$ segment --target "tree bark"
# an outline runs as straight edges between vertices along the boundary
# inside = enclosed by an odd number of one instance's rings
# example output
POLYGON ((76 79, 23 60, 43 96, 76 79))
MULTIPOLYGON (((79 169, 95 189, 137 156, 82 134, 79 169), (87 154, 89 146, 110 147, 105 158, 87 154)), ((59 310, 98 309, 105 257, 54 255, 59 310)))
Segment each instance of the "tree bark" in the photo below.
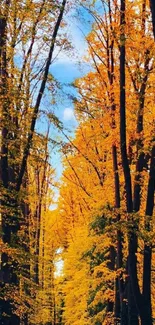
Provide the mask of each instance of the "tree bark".
MULTIPOLYGON (((142 325, 144 325, 148 322, 147 317, 150 318, 149 323, 149 325, 153 323, 152 319, 152 315, 151 294, 151 267, 152 255, 152 251, 151 238, 150 240, 144 242, 144 252, 143 273, 143 294, 146 311, 146 315, 144 315, 144 320, 142 321, 142 325)), ((155 182, 155 145, 153 145, 151 155, 150 169, 148 187, 147 198, 146 207, 146 211, 145 228, 148 234, 148 236, 151 229, 151 225, 154 206, 154 202, 155 182)))
POLYGON ((150 5, 152 16, 152 23, 153 29, 154 39, 155 37, 155 4, 154 0, 150 0, 150 5))
MULTIPOLYGON (((126 93, 125 86, 126 88, 125 75, 125 60, 126 62, 125 35, 125 0, 121 0, 120 17, 120 138, 121 152, 122 164, 124 175, 125 182, 126 202, 128 218, 130 223, 131 214, 133 211, 132 192, 131 177, 129 163, 127 153, 126 128, 126 93)), ((136 298, 133 294, 133 286, 136 285, 136 288, 139 288, 137 276, 137 259, 135 254, 137 245, 137 239, 133 228, 129 233, 129 246, 128 269, 129 273, 128 284, 128 319, 129 325, 135 325, 139 324, 138 317, 138 311, 135 307, 135 300, 131 299, 132 295, 135 299, 136 298)))

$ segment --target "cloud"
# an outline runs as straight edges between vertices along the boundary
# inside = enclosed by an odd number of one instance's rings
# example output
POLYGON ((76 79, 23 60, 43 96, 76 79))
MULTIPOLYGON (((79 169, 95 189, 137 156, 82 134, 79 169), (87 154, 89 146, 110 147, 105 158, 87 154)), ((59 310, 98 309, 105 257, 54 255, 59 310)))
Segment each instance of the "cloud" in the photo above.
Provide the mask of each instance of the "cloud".
POLYGON ((74 112, 72 108, 65 108, 63 114, 63 119, 66 121, 75 120, 74 112))

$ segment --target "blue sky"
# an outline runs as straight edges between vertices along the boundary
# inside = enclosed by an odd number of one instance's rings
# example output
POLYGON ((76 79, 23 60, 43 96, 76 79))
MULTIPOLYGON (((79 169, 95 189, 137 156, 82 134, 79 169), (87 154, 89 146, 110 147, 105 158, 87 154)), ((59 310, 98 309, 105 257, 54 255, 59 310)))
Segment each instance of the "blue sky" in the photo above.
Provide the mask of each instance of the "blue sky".
MULTIPOLYGON (((72 101, 66 93, 71 93, 72 91, 75 96, 75 90, 70 85, 75 79, 81 77, 87 73, 91 68, 89 64, 83 61, 83 57, 87 54, 87 43, 85 39, 85 35, 87 35, 91 29, 92 22, 92 18, 85 9, 80 9, 79 15, 82 19, 72 17, 77 15, 72 11, 67 15, 68 22, 66 32, 69 39, 73 47, 69 53, 64 51, 63 51, 58 54, 57 48, 55 51, 56 60, 51 64, 50 72, 54 77, 60 84, 63 90, 58 93, 58 99, 56 104, 52 106, 50 102, 52 100, 46 96, 42 103, 42 106, 49 107, 49 110, 53 111, 56 116, 63 122, 64 127, 70 130, 70 136, 74 136, 74 132, 76 128, 77 124, 74 114, 74 109, 72 101)), ((58 179, 61 177, 62 171, 61 155, 58 149, 54 150, 51 149, 50 153, 51 157, 51 165, 55 168, 56 172, 56 178, 58 179)), ((58 140, 63 137, 51 124, 50 132, 50 136, 54 139, 58 140)), ((41 132, 45 132, 47 128, 44 118, 41 118, 37 125, 37 131, 41 132)), ((58 195, 58 192, 55 188, 56 199, 58 195)))
MULTIPOLYGON (((90 31, 92 20, 85 9, 81 9, 79 14, 74 11, 69 12, 67 19, 66 19, 68 23, 66 31, 68 38, 71 43, 73 47, 69 52, 60 52, 56 62, 53 63, 50 70, 53 75, 63 86, 64 90, 69 91, 67 92, 74 91, 64 86, 71 83, 77 78, 81 77, 89 71, 90 67, 87 63, 83 61, 83 57, 87 54, 87 43, 85 39, 85 35, 90 31), (79 17, 83 18, 80 21, 79 17)), ((63 104, 59 106, 58 113, 57 111, 59 117, 66 125, 67 121, 67 116, 71 124, 71 118, 74 120, 72 112, 73 106, 71 101, 65 97, 63 100, 63 104), (71 113, 69 117, 69 115, 69 108, 71 113), (67 112, 67 114, 64 113, 67 112)))

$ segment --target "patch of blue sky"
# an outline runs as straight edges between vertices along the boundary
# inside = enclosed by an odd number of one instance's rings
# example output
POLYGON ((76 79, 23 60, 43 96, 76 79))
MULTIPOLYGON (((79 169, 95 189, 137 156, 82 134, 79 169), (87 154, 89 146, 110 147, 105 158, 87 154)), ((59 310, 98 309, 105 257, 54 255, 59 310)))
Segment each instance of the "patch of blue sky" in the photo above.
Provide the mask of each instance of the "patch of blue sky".
MULTIPOLYGON (((65 131, 69 137, 73 138, 76 128, 78 124, 75 117, 74 112, 74 106, 72 98, 78 96, 76 89, 71 85, 76 79, 81 77, 88 73, 92 68, 91 64, 82 59, 87 53, 88 46, 86 41, 85 36, 90 32, 92 24, 94 20, 93 17, 87 9, 83 7, 79 7, 76 11, 71 11, 68 15, 68 20, 69 20, 66 31, 65 31, 68 38, 71 43, 73 48, 69 52, 64 50, 60 51, 56 47, 54 55, 56 58, 52 63, 50 70, 50 72, 54 77, 61 85, 62 89, 58 94, 57 98, 56 103, 52 105, 50 95, 48 98, 48 92, 46 92, 46 96, 42 103, 42 107, 46 107, 54 113, 63 124, 65 131)), ((63 170, 62 163, 62 157, 61 152, 59 146, 54 148, 51 147, 50 153, 51 159, 51 165, 55 168, 56 172, 56 180, 60 179, 63 170)), ((51 124, 50 133, 50 137, 57 141, 68 141, 61 132, 60 132, 51 124)), ((46 118, 43 117, 38 121, 37 126, 37 130, 44 133, 47 128, 47 123, 46 118)), ((59 194, 59 190, 55 188, 54 193, 55 193, 54 198, 56 202, 59 194)), ((52 209, 55 209, 55 204, 53 204, 52 209)), ((97 1, 96 6, 100 3, 97 1)))

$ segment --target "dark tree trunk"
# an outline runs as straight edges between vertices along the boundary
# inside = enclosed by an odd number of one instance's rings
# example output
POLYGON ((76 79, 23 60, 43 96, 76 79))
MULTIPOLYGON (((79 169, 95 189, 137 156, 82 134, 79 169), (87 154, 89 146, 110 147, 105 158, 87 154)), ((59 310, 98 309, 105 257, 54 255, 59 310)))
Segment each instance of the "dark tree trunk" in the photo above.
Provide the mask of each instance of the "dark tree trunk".
MULTIPOLYGON (((109 270, 114 271, 115 269, 115 262, 116 254, 114 246, 110 246, 109 251, 109 262, 107 264, 107 268, 108 266, 109 270)), ((107 312, 112 313, 113 313, 114 307, 114 302, 110 300, 108 300, 107 305, 107 312)), ((114 291, 114 288, 113 289, 114 291)))
MULTIPOLYGON (((150 300, 151 294, 150 290, 151 262, 151 247, 144 247, 147 249, 144 253, 144 261, 145 269, 143 275, 145 279, 145 287, 143 284, 143 291, 145 289, 145 293, 141 294, 138 281, 137 270, 137 259, 136 255, 137 251, 137 225, 135 220, 133 219, 130 227, 129 236, 129 245, 128 268, 129 273, 128 294, 128 315, 129 325, 138 324, 138 313, 140 316, 142 324, 152 324, 151 311, 151 304, 150 300), (148 269, 146 271, 146 265, 145 258, 147 261, 147 265, 148 269), (144 299, 146 294, 146 300, 144 299), (147 279, 147 285, 146 282, 146 277, 147 279)), ((143 147, 142 139, 140 138, 137 144, 137 148, 138 154, 136 169, 136 174, 134 190, 134 202, 132 202, 131 177, 127 154, 126 145, 126 127, 125 104, 125 35, 122 28, 121 36, 120 57, 120 125, 121 147, 122 163, 124 172, 126 196, 127 208, 127 213, 138 212, 140 207, 141 173, 143 169, 144 165, 144 156, 143 152, 139 154, 143 147)), ((139 112, 137 123, 137 131, 140 135, 143 129, 143 118, 144 100, 147 77, 147 74, 144 79, 144 83, 142 84, 141 93, 139 112)), ((151 204, 154 205, 154 203, 152 203, 154 195, 154 179, 149 180, 149 187, 151 194, 149 192, 149 200, 151 196, 151 203, 150 202, 147 203, 150 210, 151 204)), ((121 27, 125 19, 125 1, 123 0, 121 2, 121 27)), ((152 170, 154 170, 154 155, 152 161, 152 170)), ((148 64, 147 55, 146 56, 146 64, 145 68, 147 69, 148 64)), ((150 173, 151 175, 151 168, 150 173)))
MULTIPOLYGON (((123 283, 122 274, 116 278, 115 287, 115 296, 114 311, 113 309, 114 314, 115 324, 117 324, 120 322, 122 307, 122 301, 123 283)), ((115 200, 115 208, 118 210, 120 207, 120 188, 119 175, 117 159, 117 148, 115 144, 112 144, 112 156, 113 166, 114 178, 115 200)), ((114 40, 110 38, 107 33, 107 57, 108 77, 111 90, 112 88, 113 90, 114 83, 114 72, 115 74, 114 67, 114 40)), ((123 235, 121 231, 117 229, 117 240, 116 257, 116 261, 114 266, 117 270, 121 268, 122 268, 123 258, 122 247, 123 239, 123 235)), ((115 114, 116 107, 115 102, 115 96, 113 91, 112 91, 110 95, 111 109, 111 125, 112 129, 116 129, 115 114)), ((110 24, 110 28, 113 33, 112 21, 111 0, 108 1, 108 5, 110 24)), ((119 222, 121 218, 119 211, 116 218, 116 222, 119 222)))
MULTIPOLYGON (((131 178, 129 163, 127 154, 126 131, 126 96, 125 85, 126 87, 125 78, 125 63, 126 59, 125 46, 125 0, 121 0, 120 17, 120 29, 121 27, 120 36, 120 133, 121 153, 123 170, 124 174, 125 184, 126 200, 127 212, 130 218, 131 214, 133 211, 132 193, 131 178)), ((137 288, 139 288, 137 276, 137 259, 135 253, 137 249, 137 241, 136 234, 132 228, 129 234, 129 246, 128 269, 129 273, 128 284, 128 325, 135 325, 139 324, 138 317, 138 311, 135 307, 136 303, 136 298, 133 292, 134 288, 133 287, 135 284, 137 288), (132 296, 134 299, 133 301, 132 296)))
POLYGON ((155 1, 154 0, 150 0, 150 4, 152 16, 152 23, 153 29, 154 39, 155 37, 155 1))
MULTIPOLYGON (((144 253, 143 274, 143 294, 145 306, 145 313, 144 318, 142 321, 142 325, 145 325, 146 323, 150 324, 150 325, 153 324, 152 317, 151 295, 151 269, 152 253, 152 249, 151 240, 150 238, 150 243, 145 241, 144 246, 144 253), (148 323, 148 319, 149 319, 149 323, 148 323)), ((153 146, 151 154, 150 171, 149 175, 148 190, 147 194, 146 211, 145 228, 148 233, 148 235, 151 230, 151 225, 154 206, 154 201, 155 181, 155 146, 153 146)))
POLYGON ((125 81, 125 56, 126 58, 125 51, 125 0, 121 0, 120 23, 121 28, 120 41, 120 130, 121 150, 122 164, 123 168, 125 181, 126 198, 127 212, 131 214, 133 210, 132 195, 131 178, 129 164, 127 155, 126 134, 126 108, 125 81))
MULTIPOLYGON (((122 275, 122 271, 118 278, 116 278, 116 282, 115 303, 115 312, 114 310, 115 318, 115 324, 119 323, 122 316, 123 309, 127 303, 127 302, 123 304, 123 295, 124 285, 122 275)), ((112 148, 113 164, 114 175, 115 191, 115 208, 118 209, 120 208, 120 186, 118 170, 117 155, 117 149, 115 145, 114 144, 112 148)), ((117 231, 117 247, 116 254, 117 252, 116 261, 116 266, 117 270, 122 268, 123 266, 123 254, 122 250, 123 246, 123 235, 120 229, 118 230, 117 231)), ((116 222, 120 223, 119 222, 121 219, 120 214, 118 213, 116 222)), ((127 314, 126 312, 126 316, 127 318, 127 314)), ((127 325, 127 321, 126 319, 126 323, 127 325)), ((119 224, 118 227, 119 229, 119 224)))

